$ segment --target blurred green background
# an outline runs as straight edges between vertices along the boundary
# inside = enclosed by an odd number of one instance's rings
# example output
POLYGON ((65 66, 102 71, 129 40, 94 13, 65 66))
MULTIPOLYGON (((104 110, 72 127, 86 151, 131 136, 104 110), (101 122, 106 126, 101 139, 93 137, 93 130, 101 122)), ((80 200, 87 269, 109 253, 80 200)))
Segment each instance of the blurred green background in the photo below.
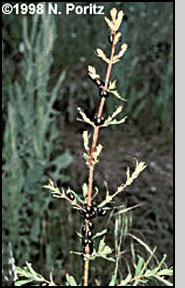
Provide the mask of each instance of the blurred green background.
MULTIPOLYGON (((2 45, 3 69, 2 121, 3 127, 3 157, 2 176, 3 202, 3 284, 8 287, 14 279, 13 265, 8 259, 13 258, 17 266, 23 266, 26 261, 33 262, 36 268, 47 275, 53 269, 54 276, 60 284, 60 279, 66 272, 75 274, 79 267, 79 257, 68 254, 70 250, 81 249, 75 233, 80 227, 80 218, 64 203, 53 199, 42 187, 47 181, 49 177, 55 180, 59 186, 71 186, 76 192, 81 193, 81 185, 87 181, 88 173, 82 158, 83 153, 82 132, 87 126, 76 121, 78 105, 82 107, 91 118, 96 113, 99 100, 97 89, 87 76, 87 68, 89 64, 95 66, 103 78, 107 67, 95 54, 95 48, 101 48, 109 54, 110 46, 107 40, 108 30, 102 15, 71 15, 3 15, 2 45)), ((92 2, 105 6, 105 15, 114 6, 125 11, 124 21, 121 27, 122 41, 128 43, 128 50, 121 61, 113 67, 112 79, 118 79, 118 89, 123 98, 129 99, 124 105, 123 114, 129 116, 127 123, 120 127, 104 129, 100 135, 100 141, 105 146, 95 176, 95 184, 104 191, 103 181, 106 180, 112 192, 123 180, 124 170, 129 164, 134 166, 133 157, 148 163, 148 168, 134 186, 116 201, 118 205, 122 200, 129 206, 142 201, 144 205, 133 212, 133 221, 132 232, 140 236, 150 245, 158 245, 158 254, 167 253, 169 264, 173 262, 172 251, 173 209, 172 157, 173 85, 173 4, 169 2, 111 2, 92 2)), ((112 113, 119 101, 111 97, 107 100, 104 115, 112 113)), ((104 262, 100 261, 95 273, 104 277, 104 262)), ((113 243, 113 233, 111 229, 107 240, 113 243)), ((78 5, 87 5, 91 2, 78 2, 78 5)), ((104 219, 99 228, 107 224, 104 219)), ((65 2, 59 2, 59 6, 64 7, 65 2)), ((110 265, 106 272, 114 268, 110 265)), ((80 273, 75 277, 80 280, 80 273)))

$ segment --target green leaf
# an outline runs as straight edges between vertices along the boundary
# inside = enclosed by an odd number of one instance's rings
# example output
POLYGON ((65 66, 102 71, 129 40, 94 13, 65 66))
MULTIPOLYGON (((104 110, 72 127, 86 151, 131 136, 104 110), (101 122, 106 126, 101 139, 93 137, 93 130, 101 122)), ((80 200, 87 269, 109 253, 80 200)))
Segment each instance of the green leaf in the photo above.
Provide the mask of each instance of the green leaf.
POLYGON ((100 77, 101 76, 96 73, 96 68, 90 65, 88 67, 88 73, 90 77, 94 80, 95 79, 99 79, 100 77))
POLYGON ((143 274, 145 270, 146 270, 148 265, 153 257, 155 252, 157 248, 156 246, 155 246, 152 252, 149 256, 146 262, 145 262, 141 271, 141 274, 143 274))
POLYGON ((94 190, 95 190, 93 194, 92 200, 94 200, 98 194, 99 192, 99 191, 98 187, 95 187, 94 190))
POLYGON ((115 259, 111 257, 107 257, 107 255, 112 253, 112 250, 110 246, 109 248, 109 246, 105 244, 104 238, 103 237, 100 241, 99 245, 98 252, 95 253, 96 258, 97 257, 100 257, 105 259, 109 261, 115 262, 115 259))
POLYGON ((156 256, 152 254, 154 253, 153 252, 147 244, 137 237, 132 234, 129 233, 130 238, 131 237, 144 247, 149 254, 152 255, 153 255, 154 258, 157 263, 159 262, 156 256))
POLYGON ((26 263, 26 264, 29 270, 32 275, 38 275, 36 271, 32 268, 32 264, 27 262, 26 263))
POLYGON ((78 107, 77 109, 82 118, 77 118, 78 121, 84 122, 89 124, 94 127, 95 127, 94 122, 89 119, 81 108, 82 107, 78 107))
POLYGON ((163 276, 167 275, 168 276, 172 276, 173 274, 173 267, 172 267, 168 269, 164 269, 160 271, 157 273, 159 276, 163 276))
POLYGON ((102 230, 102 231, 95 234, 92 238, 93 239, 94 239, 103 235, 107 233, 107 229, 106 229, 102 230))
POLYGON ((122 21, 124 14, 122 10, 120 11, 119 12, 117 16, 117 18, 114 23, 116 27, 116 31, 117 30, 119 29, 122 22, 122 21))
POLYGON ((116 217, 114 231, 115 246, 115 251, 116 249, 117 253, 119 252, 118 249, 118 238, 119 224, 119 219, 120 218, 116 217))
POLYGON ((114 275, 113 273, 111 281, 109 284, 109 286, 117 286, 115 285, 117 281, 117 277, 119 264, 119 255, 116 259, 116 263, 114 271, 114 275))
POLYGON ((151 276, 151 278, 153 278, 166 285, 167 286, 173 286, 173 283, 169 282, 171 281, 166 280, 163 278, 159 276, 155 275, 151 276))
POLYGON ((117 120, 115 119, 108 123, 103 125, 104 126, 114 125, 118 125, 124 123, 126 120, 128 116, 126 116, 120 120, 117 120))
POLYGON ((102 127, 106 127, 110 125, 114 125, 124 123, 127 117, 127 116, 123 118, 120 120, 113 119, 119 114, 120 114, 123 108, 122 106, 119 106, 110 117, 109 115, 108 117, 105 121, 103 125, 100 126, 102 127))
POLYGON ((82 187, 83 195, 83 196, 85 200, 88 194, 88 187, 87 183, 83 183, 82 187))
POLYGON ((155 271, 156 272, 160 270, 165 261, 167 257, 167 256, 168 255, 164 254, 162 259, 155 271))
POLYGON ((117 12, 117 10, 114 6, 110 11, 111 18, 114 24, 116 22, 117 12))
POLYGON ((117 275, 113 274, 112 277, 111 281, 108 286, 116 286, 115 283, 116 285, 117 275))
POLYGON ((102 49, 98 48, 96 49, 97 55, 98 57, 103 58, 101 59, 107 63, 110 63, 110 61, 106 56, 102 49))
POLYGON ((136 266, 136 258, 134 246, 132 239, 131 241, 131 251, 132 257, 132 261, 134 265, 135 268, 136 266))
POLYGON ((26 279, 24 280, 20 280, 15 282, 15 286, 23 286, 25 284, 29 283, 33 281, 33 279, 26 279))
POLYGON ((114 90, 116 87, 117 80, 115 80, 111 82, 112 81, 110 81, 108 89, 110 90, 114 90))
POLYGON ((51 272, 50 274, 50 282, 49 286, 57 286, 54 282, 53 280, 53 276, 51 272))
POLYGON ((66 274, 66 278, 67 282, 69 285, 74 287, 78 286, 73 276, 71 276, 68 274, 66 274))
POLYGON ((89 136, 88 131, 84 131, 83 134, 83 138, 85 150, 88 152, 90 150, 89 147, 89 142, 90 134, 89 136))
POLYGON ((51 282, 51 284, 50 282, 48 286, 53 286, 51 287, 55 286, 59 286, 57 285, 53 282, 51 282))
POLYGON ((31 278, 32 276, 32 275, 29 271, 28 273, 28 268, 26 267, 23 268, 25 269, 22 269, 18 267, 16 267, 16 270, 17 274, 21 276, 22 277, 31 278))
MULTIPOLYGON (((70 189, 69 188, 69 192, 70 192, 74 195, 77 202, 84 204, 84 202, 77 193, 70 189)), ((75 204, 74 203, 74 205, 75 205, 75 204)))
POLYGON ((116 31, 116 28, 112 21, 110 20, 106 17, 104 17, 105 20, 107 24, 111 30, 112 31, 116 31))
POLYGON ((105 244, 104 238, 100 240, 98 252, 101 256, 103 255, 107 255, 112 253, 112 250, 110 246, 109 248, 109 246, 105 244))
POLYGON ((140 275, 141 273, 140 274, 144 261, 144 259, 140 256, 138 254, 138 258, 139 258, 135 273, 135 275, 140 275))
POLYGON ((122 36, 121 32, 117 32, 119 33, 116 33, 114 40, 114 45, 116 45, 121 38, 121 34, 122 36))
POLYGON ((132 275, 129 273, 125 279, 126 280, 122 280, 119 286, 126 286, 130 281, 132 279, 132 275))
POLYGON ((115 262, 115 259, 112 257, 108 257, 105 255, 101 255, 100 257, 108 261, 115 262))
POLYGON ((80 233, 76 231, 76 233, 79 237, 81 239, 82 238, 82 234, 80 234, 80 233))
POLYGON ((124 208, 120 210, 116 213, 114 214, 117 215, 123 214, 138 207, 142 205, 142 203, 141 203, 139 204, 138 204, 134 206, 126 208, 124 208))
POLYGON ((154 275, 155 273, 155 271, 153 270, 148 269, 148 271, 147 269, 144 275, 146 277, 150 277, 154 275))
POLYGON ((130 177, 130 167, 127 167, 127 169, 126 174, 128 180, 130 177))
POLYGON ((99 246, 98 252, 101 253, 103 252, 105 247, 105 242, 103 237, 100 241, 99 246))
POLYGON ((121 47, 121 49, 118 55, 115 55, 119 57, 117 58, 121 58, 125 53, 128 47, 129 46, 125 43, 123 43, 121 47))
POLYGON ((71 254, 80 255, 80 256, 84 254, 82 252, 74 251, 70 251, 71 254))
POLYGON ((87 153, 84 152, 83 155, 83 157, 85 161, 87 166, 89 166, 89 159, 87 153))
POLYGON ((124 101, 128 101, 126 99, 121 97, 118 92, 117 90, 109 90, 110 93, 114 95, 114 96, 120 100, 126 102, 124 101))

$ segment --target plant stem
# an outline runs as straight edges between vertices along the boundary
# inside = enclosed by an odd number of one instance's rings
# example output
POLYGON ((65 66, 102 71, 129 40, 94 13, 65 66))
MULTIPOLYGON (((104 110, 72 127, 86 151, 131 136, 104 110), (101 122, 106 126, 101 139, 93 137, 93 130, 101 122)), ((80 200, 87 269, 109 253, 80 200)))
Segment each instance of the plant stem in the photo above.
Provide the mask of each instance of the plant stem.
POLYGON ((85 261, 84 264, 84 286, 88 286, 89 271, 89 261, 85 261))
MULTIPOLYGON (((99 128, 97 125, 94 129, 92 146, 91 151, 89 162, 89 171, 88 190, 88 205, 91 206, 92 192, 93 174, 94 170, 93 163, 93 153, 96 152, 96 148, 99 134, 99 128)), ((112 68, 112 61, 115 51, 115 46, 116 45, 112 44, 112 49, 110 58, 110 62, 107 69, 106 78, 104 89, 106 90, 108 87, 109 82, 112 68)), ((101 118, 103 112, 103 108, 105 103, 105 97, 102 97, 99 105, 98 114, 98 118, 101 118)), ((113 38, 114 40, 115 33, 113 34, 113 38)))
MULTIPOLYGON (((92 143, 91 152, 89 159, 89 169, 88 188, 88 205, 91 206, 92 204, 92 196, 93 178, 94 172, 93 159, 93 155, 95 151, 96 153, 96 149, 99 133, 99 128, 97 125, 94 129, 93 135, 93 139, 92 143)), ((113 34, 113 38, 112 47, 110 58, 110 63, 108 64, 105 83, 104 89, 106 90, 108 87, 110 79, 112 68, 112 62, 115 51, 114 36, 115 38, 116 30, 113 34)), ((88 286, 89 270, 89 261, 84 260, 84 286, 88 286)), ((102 115, 105 102, 105 97, 102 97, 100 102, 97 117, 100 118, 101 118, 102 115)), ((85 251, 85 255, 89 253, 89 248, 87 244, 85 251)), ((88 221, 86 224, 86 232, 88 232, 88 221)))

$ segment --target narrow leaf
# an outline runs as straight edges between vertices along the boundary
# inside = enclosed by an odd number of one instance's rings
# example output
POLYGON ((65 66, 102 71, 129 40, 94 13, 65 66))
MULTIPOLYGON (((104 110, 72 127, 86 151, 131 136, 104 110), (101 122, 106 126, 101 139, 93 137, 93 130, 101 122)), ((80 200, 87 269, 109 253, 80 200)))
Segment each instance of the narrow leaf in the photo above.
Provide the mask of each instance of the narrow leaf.
POLYGON ((110 61, 106 56, 102 49, 98 48, 96 50, 98 58, 99 57, 103 59, 101 60, 103 60, 107 63, 108 63, 109 65, 110 61))
POLYGON ((114 41, 115 46, 118 42, 121 36, 121 32, 118 32, 115 36, 114 41))
POLYGON ((154 258, 157 263, 158 263, 158 260, 156 256, 152 254, 154 253, 153 252, 147 244, 137 237, 132 234, 127 234, 139 243, 145 248, 147 252, 149 252, 150 255, 153 255, 154 258))
POLYGON ((116 88, 116 84, 117 80, 113 80, 115 81, 109 83, 109 85, 108 89, 110 90, 114 90, 116 88))
POLYGON ((78 121, 81 121, 89 124, 94 127, 94 123, 90 120, 82 110, 81 107, 79 107, 77 108, 80 115, 81 115, 82 119, 77 118, 78 121))
POLYGON ((153 275, 152 278, 156 279, 160 282, 166 285, 167 286, 173 286, 173 283, 169 282, 171 281, 166 280, 163 278, 159 276, 155 275, 153 275))
POLYGON ((97 74, 96 71, 95 67, 94 67, 90 65, 88 67, 88 73, 90 77, 94 80, 95 79, 100 78, 100 75, 97 74))
POLYGON ((83 134, 84 146, 86 151, 88 152, 89 150, 89 141, 90 135, 88 135, 88 131, 84 131, 83 134))
POLYGON ((144 259, 140 256, 137 257, 139 258, 135 273, 135 275, 140 275, 141 270, 144 262, 144 259))
POLYGON ((122 22, 124 14, 123 11, 119 11, 117 19, 115 23, 116 29, 117 30, 118 30, 122 22))
POLYGON ((95 234, 92 239, 94 239, 103 235, 107 233, 107 229, 106 229, 102 230, 102 231, 95 234))
POLYGON ((88 187, 87 183, 84 183, 82 186, 83 196, 85 200, 88 194, 88 187))
POLYGON ((121 49, 118 55, 116 55, 120 58, 124 55, 128 47, 128 46, 125 42, 121 47, 121 49))
POLYGON ((126 102, 124 101, 128 101, 126 99, 121 97, 118 92, 117 90, 110 90, 109 92, 114 95, 114 96, 120 100, 126 102))
POLYGON ((132 279, 132 275, 129 273, 124 281, 123 279, 119 285, 120 286, 126 286, 130 281, 132 279))
POLYGON ((169 268, 171 269, 164 269, 160 271, 157 273, 159 276, 163 276, 167 275, 168 276, 172 276, 173 274, 173 268, 169 268))
POLYGON ((117 15, 117 9, 114 7, 113 7, 110 12, 111 17, 113 21, 114 22, 115 22, 117 15))
POLYGON ((104 17, 105 20, 111 31, 116 31, 116 28, 112 21, 107 18, 108 17, 104 17))
POLYGON ((15 286, 22 286, 33 281, 33 279, 27 279, 25 280, 16 281, 15 283, 15 286))
POLYGON ((116 213, 114 214, 117 215, 123 214, 138 207, 142 205, 142 203, 138 204, 137 204, 131 207, 125 208, 124 208, 120 210, 116 213))
POLYGON ((73 276, 71 276, 68 274, 66 274, 66 279, 69 285, 75 287, 77 287, 78 286, 73 276))

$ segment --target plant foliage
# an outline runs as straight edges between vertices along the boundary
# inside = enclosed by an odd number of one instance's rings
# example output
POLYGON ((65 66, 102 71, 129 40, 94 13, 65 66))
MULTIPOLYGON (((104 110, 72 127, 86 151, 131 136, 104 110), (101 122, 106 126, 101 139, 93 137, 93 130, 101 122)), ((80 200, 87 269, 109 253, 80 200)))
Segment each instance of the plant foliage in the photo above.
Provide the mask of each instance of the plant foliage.
MULTIPOLYGON (((127 50, 127 43, 122 44, 116 56, 114 57, 115 47, 121 37, 120 28, 124 14, 122 11, 118 12, 116 8, 112 8, 110 12, 110 19, 105 16, 105 20, 111 30, 112 46, 110 59, 99 47, 96 51, 98 56, 108 65, 105 83, 101 80, 100 75, 96 73, 96 68, 89 66, 88 71, 90 77, 95 83, 99 89, 101 99, 98 114, 93 122, 80 107, 78 111, 81 117, 78 120, 92 126, 94 130, 92 144, 92 148, 88 147, 91 136, 87 130, 83 132, 84 147, 86 151, 85 156, 85 161, 89 169, 89 173, 88 186, 85 182, 82 187, 82 196, 79 196, 77 192, 68 187, 67 189, 58 187, 53 180, 49 180, 49 183, 43 187, 49 189, 54 197, 59 199, 68 201, 73 209, 84 217, 85 225, 82 229, 82 233, 76 232, 84 247, 82 251, 71 251, 71 253, 82 257, 84 264, 84 286, 88 286, 89 276, 89 265, 98 258, 102 258, 115 264, 115 267, 108 286, 149 286, 155 283, 167 286, 172 286, 171 281, 167 278, 172 276, 173 272, 172 267, 168 268, 165 263, 166 255, 159 261, 155 255, 156 247, 152 250, 145 242, 129 232, 129 224, 132 220, 129 216, 129 211, 139 206, 140 204, 127 208, 124 204, 117 207, 109 206, 117 195, 124 192, 126 188, 132 184, 146 167, 145 162, 140 162, 136 159, 135 170, 131 173, 130 168, 127 167, 125 182, 120 185, 115 192, 111 193, 106 185, 106 192, 105 199, 99 204, 92 202, 92 194, 93 172, 99 156, 102 151, 103 146, 97 143, 99 133, 99 129, 112 125, 121 124, 125 122, 125 117, 118 121, 114 118, 123 110, 121 106, 116 109, 111 116, 106 119, 102 118, 102 111, 105 100, 109 95, 109 93, 118 98, 122 98, 116 90, 116 80, 109 83, 111 73, 112 65, 117 63, 127 50), (114 249, 107 244, 106 238, 107 230, 98 231, 93 235, 93 228, 94 217, 107 215, 110 211, 110 218, 115 217, 114 233, 115 243, 114 249), (121 254, 124 254, 123 245, 129 237, 131 245, 130 253, 131 252, 132 261, 124 261, 125 270, 120 269, 120 262, 124 260, 121 254), (135 241, 147 252, 148 257, 144 258, 135 248, 133 241, 135 241), (114 93, 110 93, 113 89, 114 93)), ((52 276, 49 282, 34 270, 28 262, 25 268, 17 268, 17 274, 25 279, 17 281, 16 285, 20 286, 29 282, 48 284, 48 286, 57 286, 53 281, 52 276)), ((66 280, 59 286, 82 286, 82 283, 78 284, 76 279, 72 276, 66 273, 66 280)), ((100 193, 98 188, 96 188, 96 193, 93 198, 97 197, 100 193)), ((99 285, 95 286, 101 286, 101 282, 99 279, 99 285)))
MULTIPOLYGON (((57 113, 54 109, 53 106, 65 77, 65 71, 62 72, 53 88, 49 88, 50 72, 53 61, 53 51, 56 35, 56 29, 54 19, 46 15, 34 15, 31 29, 28 28, 28 18, 23 17, 23 58, 21 64, 21 80, 6 88, 6 97, 8 97, 7 116, 5 127, 3 142, 3 173, 2 180, 3 202, 3 250, 8 249, 10 243, 13 255, 20 265, 31 257, 41 257, 41 247, 39 242, 43 233, 43 225, 48 206, 51 201, 45 191, 40 188, 46 180, 48 174, 56 181, 60 179, 63 183, 68 177, 62 174, 62 170, 68 167, 72 160, 70 153, 60 151, 60 156, 53 155, 53 150, 56 150, 58 133, 56 126, 56 119, 57 113)), ((46 261, 49 261, 49 256, 46 252, 46 261)), ((5 257, 4 262, 9 261, 5 257)))

